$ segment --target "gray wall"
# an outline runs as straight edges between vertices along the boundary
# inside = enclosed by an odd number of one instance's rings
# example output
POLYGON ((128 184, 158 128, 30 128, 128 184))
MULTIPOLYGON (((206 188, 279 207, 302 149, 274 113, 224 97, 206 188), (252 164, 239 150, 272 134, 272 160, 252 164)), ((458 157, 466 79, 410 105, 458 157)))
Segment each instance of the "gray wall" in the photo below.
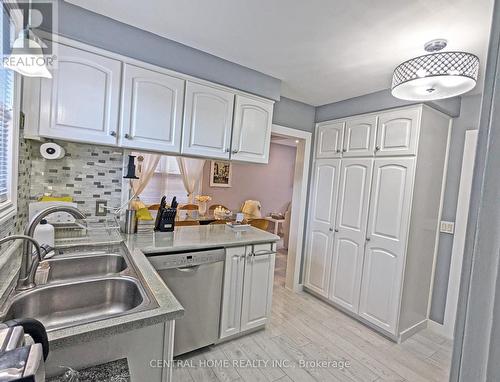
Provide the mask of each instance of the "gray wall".
POLYGON ((297 101, 283 97, 281 97, 280 101, 275 103, 273 115, 273 123, 284 126, 300 130, 311 132, 314 130, 315 118, 315 109, 313 106, 297 101))
MULTIPOLYGON (((479 117, 481 105, 481 95, 475 95, 462 97, 460 116, 454 119, 451 135, 449 153, 448 165, 442 214, 442 220, 455 221, 462 162, 464 142, 466 130, 477 130, 479 126, 479 117)), ((440 233, 433 292, 430 318, 436 322, 443 323, 447 292, 453 240, 454 236, 450 234, 440 233)))
POLYGON ((128 25, 59 0, 58 34, 69 38, 136 59, 186 74, 275 100, 279 100, 281 89, 281 80, 190 47, 128 25))
POLYGON ((486 70, 476 158, 475 163, 468 225, 467 230, 455 333, 455 339, 451 370, 451 381, 470 382, 499 381, 500 377, 500 227, 500 107, 500 1, 496 0, 495 5, 486 70))
MULTIPOLYGON (((316 122, 324 121, 377 111, 414 104, 417 102, 411 102, 398 99, 392 96, 389 89, 385 90, 353 98, 338 102, 320 106, 316 108, 316 122)), ((460 97, 450 99, 427 102, 428 105, 444 113, 453 117, 457 117, 460 112, 460 97)))

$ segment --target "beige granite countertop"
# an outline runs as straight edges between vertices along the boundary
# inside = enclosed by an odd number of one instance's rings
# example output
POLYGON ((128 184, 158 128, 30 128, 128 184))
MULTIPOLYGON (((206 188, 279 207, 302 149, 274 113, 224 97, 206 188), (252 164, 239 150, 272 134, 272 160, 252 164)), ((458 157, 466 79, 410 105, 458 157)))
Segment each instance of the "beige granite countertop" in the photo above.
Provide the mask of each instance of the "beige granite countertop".
POLYGON ((252 244, 275 242, 279 240, 278 236, 262 230, 250 226, 247 231, 236 231, 224 225, 201 225, 199 226, 188 226, 176 227, 174 232, 139 233, 139 234, 124 235, 125 243, 131 251, 137 249, 147 254, 161 252, 165 253, 177 251, 192 250, 219 247, 231 247, 252 244))

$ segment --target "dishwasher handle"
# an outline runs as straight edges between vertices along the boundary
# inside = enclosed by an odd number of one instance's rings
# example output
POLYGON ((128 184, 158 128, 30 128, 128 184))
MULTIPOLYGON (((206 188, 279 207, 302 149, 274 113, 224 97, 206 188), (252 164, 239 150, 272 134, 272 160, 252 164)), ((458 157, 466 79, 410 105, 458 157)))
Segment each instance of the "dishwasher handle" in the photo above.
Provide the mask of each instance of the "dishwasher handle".
POLYGON ((193 273, 197 271, 199 269, 200 265, 192 265, 194 266, 190 266, 174 268, 176 270, 182 272, 189 273, 193 273))

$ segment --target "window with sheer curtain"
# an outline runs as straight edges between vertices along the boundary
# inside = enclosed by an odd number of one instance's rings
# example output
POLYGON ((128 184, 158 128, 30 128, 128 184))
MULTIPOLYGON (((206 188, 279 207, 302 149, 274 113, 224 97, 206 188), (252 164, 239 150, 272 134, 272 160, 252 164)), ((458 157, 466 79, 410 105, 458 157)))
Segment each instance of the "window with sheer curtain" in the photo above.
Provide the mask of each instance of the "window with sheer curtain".
POLYGON ((147 205, 159 203, 162 196, 166 194, 168 204, 175 195, 179 203, 182 204, 188 203, 188 196, 183 183, 182 176, 180 172, 176 157, 172 156, 162 156, 153 176, 141 194, 140 199, 147 205))
POLYGON ((15 122, 14 81, 15 77, 13 71, 0 67, 0 220, 15 213, 17 200, 16 185, 17 173, 16 169, 17 155, 16 129, 15 122))

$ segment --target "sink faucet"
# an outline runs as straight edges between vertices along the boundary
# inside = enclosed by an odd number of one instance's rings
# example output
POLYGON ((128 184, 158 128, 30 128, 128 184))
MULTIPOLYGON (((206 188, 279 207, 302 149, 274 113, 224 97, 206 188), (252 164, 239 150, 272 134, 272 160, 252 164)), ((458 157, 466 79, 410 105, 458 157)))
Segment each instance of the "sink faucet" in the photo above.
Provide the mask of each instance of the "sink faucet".
POLYGON ((47 216, 56 212, 65 212, 70 214, 76 219, 85 219, 85 215, 81 211, 74 207, 70 206, 52 206, 41 211, 33 217, 25 229, 23 238, 25 239, 23 247, 21 266, 19 278, 16 288, 16 290, 23 290, 31 288, 35 286, 34 281, 34 277, 38 263, 41 259, 41 254, 39 245, 32 239, 33 237, 36 226, 47 216), (38 252, 38 258, 31 265, 32 251, 32 244, 34 244, 38 252))
POLYGON ((12 241, 20 239, 33 244, 36 250, 36 256, 33 260, 31 251, 26 259, 25 253, 23 253, 22 261, 22 265, 19 277, 17 285, 15 290, 23 290, 33 288, 35 285, 34 281, 36 270, 40 261, 42 260, 41 253, 41 249, 39 244, 36 240, 29 236, 23 235, 13 235, 0 239, 0 245, 1 245, 9 241, 12 241), (26 265, 30 262, 30 266, 26 265))

